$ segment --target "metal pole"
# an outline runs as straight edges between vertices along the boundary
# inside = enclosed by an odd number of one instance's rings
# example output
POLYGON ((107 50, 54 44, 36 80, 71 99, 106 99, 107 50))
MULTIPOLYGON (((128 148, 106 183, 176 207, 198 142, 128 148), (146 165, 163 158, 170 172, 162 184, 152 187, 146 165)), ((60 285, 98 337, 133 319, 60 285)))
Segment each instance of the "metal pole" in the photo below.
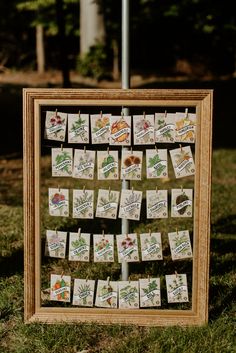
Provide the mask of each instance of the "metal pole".
MULTIPOLYGON (((122 0, 122 89, 128 89, 130 86, 129 59, 129 0, 122 0)), ((122 280, 128 280, 129 274, 129 270, 127 261, 122 263, 121 274, 122 280)), ((123 234, 129 234, 129 221, 125 219, 122 219, 121 230, 123 234)), ((122 180, 122 189, 129 189, 129 182, 125 180, 122 180)), ((124 115, 129 115, 129 108, 122 107, 124 115)), ((122 150, 126 150, 126 147, 122 147, 122 150)))

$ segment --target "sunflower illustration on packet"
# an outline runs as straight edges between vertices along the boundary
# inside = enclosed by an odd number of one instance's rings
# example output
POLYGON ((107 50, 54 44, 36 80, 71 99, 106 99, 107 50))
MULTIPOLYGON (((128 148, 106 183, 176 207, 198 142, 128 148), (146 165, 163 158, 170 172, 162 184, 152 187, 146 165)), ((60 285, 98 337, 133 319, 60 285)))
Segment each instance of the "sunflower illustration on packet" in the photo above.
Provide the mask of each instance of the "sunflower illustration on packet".
POLYGON ((108 144, 109 142, 109 130, 111 114, 104 114, 101 112, 100 114, 96 114, 90 115, 90 122, 91 130, 92 144, 108 144))
POLYGON ((189 114, 187 109, 185 113, 181 113, 177 112, 175 118, 175 142, 194 143, 195 141, 196 119, 196 114, 190 113, 189 114))

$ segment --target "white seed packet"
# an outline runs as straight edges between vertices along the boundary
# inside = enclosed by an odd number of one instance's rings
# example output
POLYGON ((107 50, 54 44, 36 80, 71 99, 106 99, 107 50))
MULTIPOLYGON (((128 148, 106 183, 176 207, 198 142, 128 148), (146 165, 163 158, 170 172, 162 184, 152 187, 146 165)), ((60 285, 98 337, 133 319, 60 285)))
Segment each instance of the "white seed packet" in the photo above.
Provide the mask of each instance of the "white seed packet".
POLYGON ((115 180, 119 179, 118 160, 118 151, 97 151, 97 162, 98 180, 115 180))
POLYGON ((181 259, 192 258, 192 251, 189 233, 188 229, 183 231, 180 231, 168 233, 168 237, 170 246, 172 260, 177 260, 181 259))
POLYGON ((131 143, 131 116, 111 116, 110 121, 110 136, 109 141, 110 145, 124 145, 129 146, 131 143))
POLYGON ((53 257, 58 258, 65 258, 66 250, 67 232, 65 232, 54 230, 47 230, 46 233, 45 252, 45 256, 53 257))
POLYGON ((139 279, 140 300, 140 307, 152 307, 161 306, 161 299, 160 282, 160 278, 150 278, 148 279, 139 279))
POLYGON ((94 217, 94 190, 88 190, 84 189, 80 190, 75 190, 74 188, 73 193, 73 218, 93 219, 94 217))
POLYGON ((95 156, 96 152, 91 150, 83 150, 75 149, 74 152, 74 160, 73 177, 75 178, 84 179, 88 179, 93 180, 94 176, 95 160, 95 156))
POLYGON ((187 176, 194 175, 195 173, 195 166, 190 146, 184 146, 186 147, 181 147, 176 149, 170 150, 170 154, 175 174, 176 178, 179 178, 187 176))
POLYGON ((98 280, 97 285, 96 298, 95 302, 95 306, 99 307, 110 308, 117 308, 118 302, 118 288, 117 290, 118 285, 117 282, 108 280, 106 281, 102 280, 98 280))
POLYGON ((51 149, 52 157, 52 176, 55 177, 71 177, 72 175, 73 149, 71 148, 53 148, 51 149))
POLYGON ((112 234, 94 234, 93 237, 94 258, 94 262, 114 262, 114 235, 112 234))
POLYGON ((142 199, 142 191, 126 190, 123 189, 121 192, 120 206, 119 211, 119 218, 129 219, 138 221, 140 218, 141 207, 142 199))
POLYGON ((167 190, 146 190, 146 203, 147 215, 147 219, 166 218, 168 217, 168 197, 167 190))
POLYGON ((172 189, 171 192, 171 217, 192 217, 192 207, 193 193, 193 189, 172 189))
POLYGON ((176 114, 175 121, 175 142, 193 143, 195 142, 196 128, 196 114, 190 113, 177 112, 176 114))
POLYGON ((112 219, 117 219, 117 215, 119 200, 120 191, 111 190, 99 189, 98 194, 96 212, 96 217, 112 219))
POLYGON ((73 298, 72 305, 75 305, 87 307, 93 307, 94 299, 95 286, 95 282, 94 280, 80 279, 75 279, 74 282, 73 298))
POLYGON ((121 166, 121 179, 132 180, 141 180, 142 174, 142 164, 143 152, 141 151, 133 151, 124 150, 122 151, 121 166))
POLYGON ((144 114, 142 115, 134 115, 133 118, 133 137, 134 145, 142 145, 153 144, 155 143, 154 124, 154 115, 148 115, 144 114))
POLYGON ((116 236, 117 241, 118 261, 119 263, 126 262, 135 262, 139 261, 138 240, 136 232, 135 233, 125 235, 121 234, 116 236))
POLYGON ((171 275, 165 275, 166 281, 167 295, 168 303, 178 303, 187 302, 189 301, 188 297, 188 293, 187 280, 186 274, 175 274, 171 275))
POLYGON ((89 262, 90 254, 90 235, 89 233, 71 232, 69 234, 69 260, 72 261, 78 261, 89 262))
POLYGON ((89 114, 82 114, 78 113, 80 114, 68 114, 68 143, 77 143, 88 144, 89 142, 89 114))
POLYGON ((91 133, 92 140, 92 144, 105 144, 109 143, 109 130, 111 114, 92 114, 94 115, 90 115, 91 133))
POLYGON ((118 288, 119 286, 119 308, 122 309, 138 309, 139 307, 139 282, 137 281, 119 281, 118 288))
POLYGON ((50 300, 55 301, 66 302, 70 302, 71 286, 71 276, 67 276, 61 275, 51 274, 50 291, 50 300))
POLYGON ((163 259, 162 248, 161 233, 154 233, 148 232, 150 233, 141 233, 140 235, 141 247, 142 261, 146 261, 161 260, 163 259))
POLYGON ((65 140, 66 131, 67 119, 67 114, 65 113, 54 111, 47 111, 46 113, 45 126, 44 137, 45 139, 59 141, 64 142, 65 140))
POLYGON ((174 143, 175 141, 175 113, 166 113, 168 114, 162 113, 155 113, 155 141, 158 143, 174 143))
POLYGON ((167 149, 147 149, 146 152, 146 171, 147 179, 152 178, 164 178, 168 177, 168 166, 167 149))
POLYGON ((67 189, 50 188, 48 189, 49 199, 49 214, 52 216, 57 216, 68 217, 69 215, 69 190, 67 189))

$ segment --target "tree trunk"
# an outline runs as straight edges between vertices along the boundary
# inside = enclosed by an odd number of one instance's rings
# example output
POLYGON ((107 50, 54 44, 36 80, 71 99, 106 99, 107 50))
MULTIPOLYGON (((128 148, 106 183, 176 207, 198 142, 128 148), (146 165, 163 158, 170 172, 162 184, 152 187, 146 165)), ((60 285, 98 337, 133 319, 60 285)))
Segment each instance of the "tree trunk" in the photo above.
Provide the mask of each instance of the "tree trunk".
POLYGON ((99 11, 99 7, 95 0, 80 0, 80 52, 81 56, 89 52, 90 47, 98 43, 104 43, 105 39, 105 33, 104 20, 103 16, 99 11))
POLYGON ((36 27, 36 53, 37 67, 37 71, 39 74, 43 74, 45 71, 45 60, 44 41, 44 37, 43 28, 42 24, 38 24, 36 27))

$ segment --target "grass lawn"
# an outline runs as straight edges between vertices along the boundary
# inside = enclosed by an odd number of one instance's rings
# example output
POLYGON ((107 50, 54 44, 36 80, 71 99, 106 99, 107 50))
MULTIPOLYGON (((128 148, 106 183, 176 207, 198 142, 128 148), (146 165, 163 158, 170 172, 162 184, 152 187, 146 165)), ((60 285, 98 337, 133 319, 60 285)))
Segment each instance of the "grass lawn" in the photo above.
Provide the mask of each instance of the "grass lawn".
MULTIPOLYGON (((39 353, 69 353, 84 352, 91 353, 96 352, 105 353, 112 352, 116 353, 135 352, 157 353, 162 352, 170 353, 179 352, 213 353, 236 352, 235 308, 236 286, 235 261, 236 215, 236 157, 235 150, 228 150, 220 149, 213 152, 212 207, 212 216, 210 278, 209 323, 202 327, 183 328, 179 327, 159 328, 140 328, 133 326, 106 326, 77 324, 73 325, 52 325, 38 324, 24 325, 23 320, 23 224, 22 216, 23 212, 22 187, 22 160, 0 160, 0 249, 1 253, 0 262, 1 266, 0 283, 0 352, 28 353, 32 352, 39 353)), ((96 276, 104 270, 96 266, 97 270, 96 276)), ((114 266, 113 270, 115 275, 118 268, 114 266)))

